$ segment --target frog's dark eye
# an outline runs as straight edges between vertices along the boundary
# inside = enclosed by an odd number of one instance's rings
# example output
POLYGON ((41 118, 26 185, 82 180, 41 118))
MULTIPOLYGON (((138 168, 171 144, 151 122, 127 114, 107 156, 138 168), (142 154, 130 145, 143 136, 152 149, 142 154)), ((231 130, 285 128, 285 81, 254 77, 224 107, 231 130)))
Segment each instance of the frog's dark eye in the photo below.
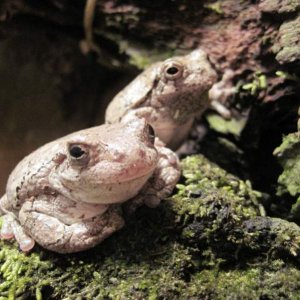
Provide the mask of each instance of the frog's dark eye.
POLYGON ((70 158, 73 163, 81 165, 87 163, 88 161, 89 155, 87 146, 82 144, 69 144, 68 146, 68 150, 70 158))
POLYGON ((163 68, 164 77, 168 80, 174 80, 179 78, 182 77, 183 73, 183 66, 180 62, 172 60, 167 60, 163 68))
POLYGON ((85 154, 85 152, 80 146, 76 145, 72 145, 69 149, 69 152, 72 157, 77 159, 81 157, 85 154))
POLYGON ((147 127, 147 133, 149 140, 151 143, 152 144, 154 144, 155 138, 155 132, 152 126, 148 124, 147 127))
POLYGON ((180 70, 176 67, 175 66, 168 68, 166 71, 168 75, 176 75, 179 71, 180 70))

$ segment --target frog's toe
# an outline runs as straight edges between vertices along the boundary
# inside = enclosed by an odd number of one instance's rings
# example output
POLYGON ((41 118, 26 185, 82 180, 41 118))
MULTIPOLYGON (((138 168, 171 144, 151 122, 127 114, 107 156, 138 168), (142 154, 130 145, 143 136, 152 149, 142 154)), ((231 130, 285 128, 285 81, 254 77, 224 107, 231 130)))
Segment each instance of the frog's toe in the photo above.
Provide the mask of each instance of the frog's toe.
POLYGON ((0 234, 1 239, 12 239, 14 236, 13 230, 11 225, 12 221, 11 217, 8 215, 4 215, 0 234))
POLYGON ((9 233, 2 231, 1 232, 0 236, 2 240, 3 239, 8 240, 13 238, 14 237, 13 233, 7 232, 9 233))
POLYGON ((160 204, 161 200, 160 198, 155 195, 146 195, 146 196, 144 200, 145 205, 151 208, 155 208, 156 207, 160 204))
POLYGON ((13 232, 11 232, 8 230, 4 230, 6 229, 2 230, 1 231, 0 235, 1 239, 3 239, 8 240, 13 238, 14 236, 13 232))
POLYGON ((20 249, 24 252, 28 252, 34 247, 35 243, 35 242, 31 237, 27 235, 21 225, 16 221, 15 220, 12 224, 13 233, 16 240, 19 245, 20 249))
POLYGON ((164 178, 166 186, 171 186, 172 188, 172 190, 178 181, 180 176, 180 171, 177 170, 172 168, 169 168, 169 172, 167 174, 166 173, 164 178))
POLYGON ((20 249, 24 252, 28 252, 34 247, 35 243, 35 242, 32 238, 28 238, 23 240, 19 243, 20 249))

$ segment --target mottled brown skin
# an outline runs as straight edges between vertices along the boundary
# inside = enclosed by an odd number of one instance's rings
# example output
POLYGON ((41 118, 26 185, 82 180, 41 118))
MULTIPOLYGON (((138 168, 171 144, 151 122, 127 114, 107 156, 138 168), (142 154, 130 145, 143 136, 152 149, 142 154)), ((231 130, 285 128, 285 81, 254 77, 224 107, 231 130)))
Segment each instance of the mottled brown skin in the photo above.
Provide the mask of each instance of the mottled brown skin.
POLYGON ((169 195, 178 180, 180 172, 177 156, 170 150, 159 144, 154 146, 154 135, 153 130, 143 119, 134 118, 127 122, 110 125, 104 125, 83 130, 49 143, 38 149, 23 159, 12 172, 8 180, 6 193, 0 200, 0 209, 4 213, 1 237, 5 239, 15 238, 23 251, 30 251, 36 242, 45 248, 57 252, 64 253, 81 251, 95 246, 124 225, 120 204, 130 200, 132 210, 138 205, 145 203, 151 206, 157 205, 162 197, 169 195), (143 195, 142 202, 139 194, 143 195))
POLYGON ((185 56, 180 56, 171 58, 164 61, 153 64, 137 77, 111 101, 106 111, 106 123, 115 123, 133 116, 145 118, 147 122, 153 126, 158 137, 172 149, 176 149, 185 139, 193 123, 194 118, 202 114, 205 109, 207 109, 211 102, 208 96, 208 91, 216 80, 216 74, 209 62, 206 55, 202 50, 198 49, 185 56))

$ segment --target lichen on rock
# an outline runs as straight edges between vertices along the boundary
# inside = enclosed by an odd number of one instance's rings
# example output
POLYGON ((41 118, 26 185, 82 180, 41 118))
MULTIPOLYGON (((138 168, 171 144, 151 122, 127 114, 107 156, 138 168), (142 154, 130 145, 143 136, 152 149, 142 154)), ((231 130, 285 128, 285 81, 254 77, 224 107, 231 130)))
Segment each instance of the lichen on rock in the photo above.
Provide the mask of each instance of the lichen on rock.
POLYGON ((284 14, 291 13, 295 12, 300 9, 300 2, 297 0, 264 0, 260 2, 259 6, 262 11, 267 13, 278 14, 284 14))
POLYGON ((292 20, 284 22, 279 28, 277 40, 271 50, 276 54, 276 59, 280 64, 284 64, 289 63, 300 60, 300 16, 299 16, 292 20))

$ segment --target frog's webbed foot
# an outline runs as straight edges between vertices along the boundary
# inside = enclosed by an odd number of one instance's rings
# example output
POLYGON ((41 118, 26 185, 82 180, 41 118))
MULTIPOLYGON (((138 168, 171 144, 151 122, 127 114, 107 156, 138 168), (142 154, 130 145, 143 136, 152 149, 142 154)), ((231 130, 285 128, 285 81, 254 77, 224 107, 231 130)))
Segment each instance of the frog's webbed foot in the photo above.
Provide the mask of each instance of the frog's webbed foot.
POLYGON ((144 204, 149 207, 153 208, 159 205, 161 200, 169 196, 172 192, 180 177, 181 170, 179 160, 175 152, 163 146, 163 143, 158 139, 156 139, 155 145, 159 152, 160 156, 158 163, 153 175, 140 193, 135 197, 129 201, 125 205, 125 210, 130 213, 134 212, 138 207, 144 204))
POLYGON ((68 225, 56 218, 48 215, 41 212, 33 211, 30 203, 25 203, 20 211, 19 216, 20 222, 23 228, 31 233, 33 239, 44 248, 60 253, 69 253, 82 251, 91 248, 102 241, 124 225, 124 221, 119 212, 115 207, 110 208, 103 214, 68 225))
POLYGON ((10 239, 15 238, 20 247, 20 248, 23 252, 27 252, 31 250, 34 246, 35 242, 25 231, 16 219, 12 213, 7 213, 7 214, 3 216, 3 221, 1 231, 1 238, 4 239, 10 239))

